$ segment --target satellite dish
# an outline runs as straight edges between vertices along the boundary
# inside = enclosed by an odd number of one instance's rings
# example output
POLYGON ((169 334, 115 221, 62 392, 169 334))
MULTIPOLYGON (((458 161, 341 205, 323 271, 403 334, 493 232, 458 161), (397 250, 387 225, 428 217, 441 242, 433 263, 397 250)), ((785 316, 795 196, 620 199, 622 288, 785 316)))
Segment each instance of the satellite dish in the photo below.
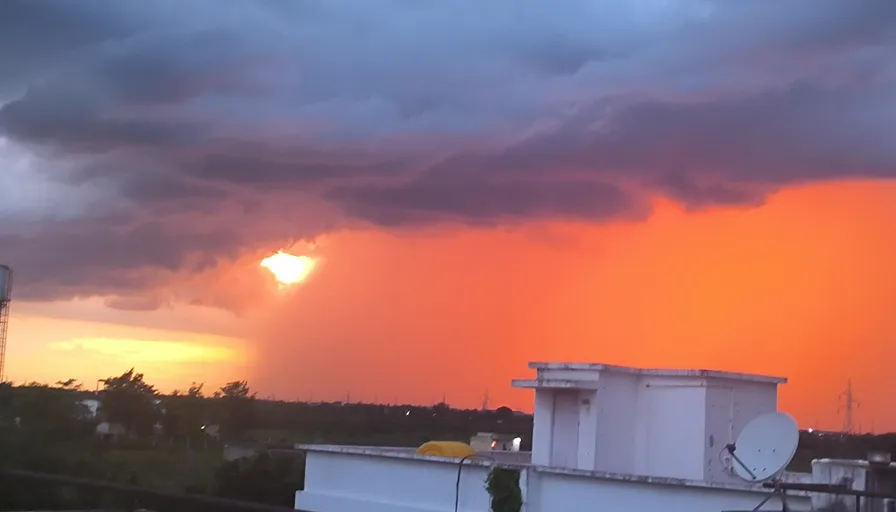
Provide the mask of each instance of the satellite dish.
POLYGON ((732 469, 739 478, 752 483, 760 483, 770 480, 784 470, 795 455, 799 441, 799 431, 796 421, 788 414, 776 412, 761 415, 755 418, 744 427, 735 443, 726 447, 732 458, 732 469))

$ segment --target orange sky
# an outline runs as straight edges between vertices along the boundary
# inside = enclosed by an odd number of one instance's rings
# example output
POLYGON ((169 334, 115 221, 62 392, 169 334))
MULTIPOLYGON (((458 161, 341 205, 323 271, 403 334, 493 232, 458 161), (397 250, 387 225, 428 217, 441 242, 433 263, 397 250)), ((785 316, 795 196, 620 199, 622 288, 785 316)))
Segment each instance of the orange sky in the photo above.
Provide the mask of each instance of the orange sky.
MULTIPOLYGON (((509 379, 528 375, 527 360, 585 360, 627 365, 703 367, 783 375, 791 381, 781 389, 781 408, 795 415, 804 427, 838 428, 837 397, 850 377, 862 406, 856 413, 863 429, 896 430, 896 411, 889 405, 888 368, 896 353, 896 318, 891 311, 896 303, 896 240, 891 236, 896 217, 896 183, 836 183, 783 191, 757 209, 730 209, 688 213, 664 202, 647 222, 602 226, 544 223, 497 229, 444 228, 438 231, 390 233, 368 231, 338 232, 321 239, 313 253, 322 260, 307 282, 282 291, 270 286, 251 298, 254 304, 241 318, 220 310, 187 306, 151 312, 108 311, 98 299, 58 305, 14 303, 6 370, 12 381, 79 378, 88 383, 134 366, 163 389, 184 388, 194 379, 216 386, 231 378, 244 377, 266 397, 336 399, 350 392, 353 400, 435 402, 444 394, 453 406, 477 406, 488 388, 492 404, 530 409, 531 393, 509 389, 509 379)), ((217 286, 226 291, 235 272, 223 270, 217 286)), ((254 271, 241 279, 270 279, 254 271)))

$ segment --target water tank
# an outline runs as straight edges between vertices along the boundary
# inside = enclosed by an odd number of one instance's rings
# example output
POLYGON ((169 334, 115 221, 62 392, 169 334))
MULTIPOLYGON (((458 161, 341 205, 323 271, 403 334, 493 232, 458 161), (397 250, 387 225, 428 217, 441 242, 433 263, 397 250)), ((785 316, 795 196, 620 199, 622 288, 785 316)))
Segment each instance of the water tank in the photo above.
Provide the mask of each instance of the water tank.
POLYGON ((11 297, 12 277, 12 272, 9 266, 4 265, 0 265, 0 302, 8 301, 11 297))

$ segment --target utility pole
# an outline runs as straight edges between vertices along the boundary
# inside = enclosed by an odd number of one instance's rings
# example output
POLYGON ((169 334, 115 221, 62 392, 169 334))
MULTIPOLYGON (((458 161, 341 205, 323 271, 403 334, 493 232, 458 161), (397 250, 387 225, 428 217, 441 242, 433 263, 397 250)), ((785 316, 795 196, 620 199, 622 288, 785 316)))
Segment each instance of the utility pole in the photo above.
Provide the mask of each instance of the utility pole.
POLYGON ((842 430, 844 434, 850 434, 854 433, 853 414, 854 407, 858 409, 860 403, 855 399, 850 378, 847 383, 847 388, 840 396, 840 403, 838 409, 838 413, 842 411, 844 415, 843 429, 842 430))

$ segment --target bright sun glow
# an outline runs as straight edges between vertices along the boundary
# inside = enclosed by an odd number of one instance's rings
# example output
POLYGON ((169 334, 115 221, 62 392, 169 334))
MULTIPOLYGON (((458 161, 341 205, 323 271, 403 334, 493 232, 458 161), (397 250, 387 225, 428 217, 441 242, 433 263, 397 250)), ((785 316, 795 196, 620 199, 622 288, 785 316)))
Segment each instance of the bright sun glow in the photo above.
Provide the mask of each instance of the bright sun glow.
POLYGON ((280 283, 285 284, 294 284, 305 280, 315 268, 316 262, 313 258, 306 256, 295 256, 281 251, 262 260, 260 265, 269 270, 280 283))

